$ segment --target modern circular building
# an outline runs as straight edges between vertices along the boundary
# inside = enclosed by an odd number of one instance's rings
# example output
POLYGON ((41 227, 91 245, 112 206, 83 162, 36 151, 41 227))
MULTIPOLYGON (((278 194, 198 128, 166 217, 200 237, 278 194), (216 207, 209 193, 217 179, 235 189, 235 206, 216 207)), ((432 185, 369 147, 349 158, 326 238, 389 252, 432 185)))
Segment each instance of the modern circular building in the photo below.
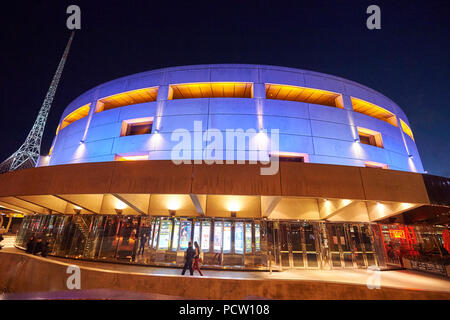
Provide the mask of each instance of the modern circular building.
POLYGON ((97 86, 77 98, 64 110, 48 156, 41 158, 38 167, 0 175, 0 205, 27 213, 16 244, 22 248, 32 234, 49 238, 52 255, 66 257, 156 265, 182 265, 184 252, 189 241, 198 241, 204 255, 204 265, 216 268, 262 269, 309 268, 365 268, 373 265, 384 267, 403 265, 402 253, 413 254, 421 243, 444 244, 449 205, 448 190, 450 183, 446 178, 425 175, 409 121, 401 108, 384 95, 357 83, 334 76, 305 70, 261 65, 223 65, 219 64, 167 68, 131 75, 97 86))

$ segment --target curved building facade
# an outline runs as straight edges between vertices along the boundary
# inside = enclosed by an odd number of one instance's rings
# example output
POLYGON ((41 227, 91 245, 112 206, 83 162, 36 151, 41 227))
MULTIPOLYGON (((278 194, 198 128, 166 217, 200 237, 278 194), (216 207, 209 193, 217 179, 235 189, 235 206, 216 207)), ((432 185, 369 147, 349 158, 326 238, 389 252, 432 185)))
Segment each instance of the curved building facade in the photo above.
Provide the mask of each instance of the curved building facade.
POLYGON ((357 166, 371 166, 413 172, 424 172, 407 116, 398 105, 378 92, 354 82, 333 76, 304 70, 258 65, 200 65, 169 68, 141 73, 122 78, 97 86, 75 99, 63 112, 51 152, 50 165, 87 162, 113 161, 119 159, 171 160, 179 140, 173 134, 180 130, 185 130, 192 134, 191 152, 179 155, 182 159, 202 160, 252 160, 252 145, 248 143, 244 146, 222 143, 214 154, 207 153, 210 131, 216 130, 226 138, 226 131, 239 129, 256 132, 278 129, 279 137, 277 145, 266 147, 268 155, 277 154, 301 157, 304 162, 357 166), (194 132, 203 132, 203 144, 194 143, 194 132))
POLYGON ((38 167, 0 175, 0 206, 26 214, 15 244, 23 249, 33 235, 49 240, 50 254, 70 258, 154 265, 182 266, 184 253, 190 240, 198 242, 204 255, 204 266, 216 268, 257 269, 261 270, 295 268, 332 269, 337 268, 398 267, 403 265, 401 252, 415 255, 419 245, 447 244, 450 179, 422 174, 423 169, 409 121, 400 107, 382 94, 354 82, 333 76, 304 70, 260 65, 201 65, 161 69, 132 75, 97 86, 75 99, 63 112, 48 156, 41 157, 38 167), (422 221, 430 221, 425 228, 422 221))

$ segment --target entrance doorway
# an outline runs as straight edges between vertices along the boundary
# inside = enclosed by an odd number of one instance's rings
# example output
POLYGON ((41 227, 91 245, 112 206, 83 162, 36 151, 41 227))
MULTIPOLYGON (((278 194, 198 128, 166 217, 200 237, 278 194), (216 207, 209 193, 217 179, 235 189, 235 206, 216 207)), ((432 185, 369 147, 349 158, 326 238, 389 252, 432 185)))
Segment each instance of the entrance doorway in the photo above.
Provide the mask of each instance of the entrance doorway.
POLYGON ((316 269, 320 268, 321 257, 320 256, 320 250, 318 238, 318 223, 300 222, 280 222, 279 227, 279 248, 281 267, 282 269, 295 268, 308 268, 316 269))
POLYGON ((370 266, 377 265, 377 263, 372 234, 368 225, 360 224, 339 224, 334 223, 330 224, 327 224, 327 228, 329 243, 329 251, 332 268, 366 268, 370 266))

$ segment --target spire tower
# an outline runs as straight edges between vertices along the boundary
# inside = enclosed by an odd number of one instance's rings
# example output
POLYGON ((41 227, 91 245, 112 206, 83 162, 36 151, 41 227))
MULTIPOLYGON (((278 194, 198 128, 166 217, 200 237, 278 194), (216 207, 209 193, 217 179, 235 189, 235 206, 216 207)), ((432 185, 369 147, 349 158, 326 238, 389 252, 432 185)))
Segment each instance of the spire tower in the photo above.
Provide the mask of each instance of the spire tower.
POLYGON ((0 164, 0 173, 35 167, 40 154, 41 144, 43 134, 46 122, 55 94, 69 51, 74 35, 75 31, 72 32, 56 71, 54 75, 48 91, 33 126, 26 139, 19 149, 8 158, 0 164))

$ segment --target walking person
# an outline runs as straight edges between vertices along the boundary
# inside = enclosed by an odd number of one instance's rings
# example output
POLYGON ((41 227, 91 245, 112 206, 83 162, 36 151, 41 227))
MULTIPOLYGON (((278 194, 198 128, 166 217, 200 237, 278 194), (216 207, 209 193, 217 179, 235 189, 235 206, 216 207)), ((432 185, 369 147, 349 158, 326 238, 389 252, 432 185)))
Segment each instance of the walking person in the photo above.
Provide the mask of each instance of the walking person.
POLYGON ((36 242, 32 253, 35 255, 39 254, 37 253, 42 253, 43 244, 42 242, 42 238, 40 237, 38 237, 37 242, 36 242))
POLYGON ((189 269, 191 277, 193 274, 193 260, 195 253, 195 251, 192 246, 192 242, 188 242, 188 247, 185 253, 185 263, 181 274, 184 275, 187 269, 189 269))
POLYGON ((46 257, 48 254, 50 250, 49 246, 50 244, 49 245, 49 240, 47 239, 42 247, 41 255, 42 257, 46 257))
POLYGON ((193 267, 194 271, 197 270, 202 277, 203 275, 199 267, 200 259, 200 248, 196 240, 194 243, 195 251, 193 267))
POLYGON ((33 253, 34 248, 36 241, 35 243, 35 238, 36 237, 32 236, 28 239, 30 240, 26 243, 26 253, 33 253))
POLYGON ((140 240, 140 246, 138 252, 138 256, 142 254, 143 256, 145 247, 147 240, 147 235, 144 233, 143 233, 140 240))

